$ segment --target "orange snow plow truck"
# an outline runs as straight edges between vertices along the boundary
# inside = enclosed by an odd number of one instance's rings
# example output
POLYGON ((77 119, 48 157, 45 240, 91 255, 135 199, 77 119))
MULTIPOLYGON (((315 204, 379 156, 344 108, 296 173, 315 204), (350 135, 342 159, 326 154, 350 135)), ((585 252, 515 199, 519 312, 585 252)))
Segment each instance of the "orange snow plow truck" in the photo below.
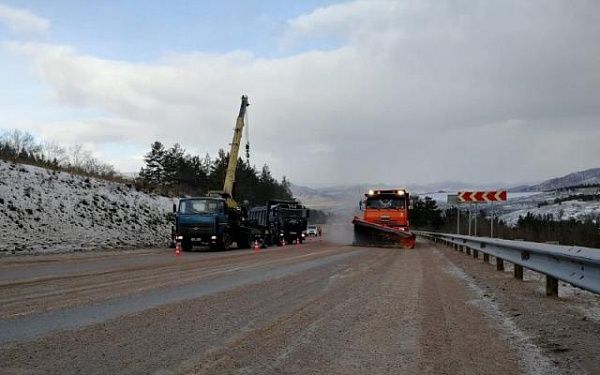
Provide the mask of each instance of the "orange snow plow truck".
POLYGON ((354 245, 359 246, 394 247, 399 247, 407 249, 411 249, 415 247, 416 238, 415 234, 411 233, 409 227, 409 193, 404 189, 397 189, 393 190, 370 190, 360 202, 359 207, 363 214, 362 218, 355 216, 353 220, 354 230, 354 245))

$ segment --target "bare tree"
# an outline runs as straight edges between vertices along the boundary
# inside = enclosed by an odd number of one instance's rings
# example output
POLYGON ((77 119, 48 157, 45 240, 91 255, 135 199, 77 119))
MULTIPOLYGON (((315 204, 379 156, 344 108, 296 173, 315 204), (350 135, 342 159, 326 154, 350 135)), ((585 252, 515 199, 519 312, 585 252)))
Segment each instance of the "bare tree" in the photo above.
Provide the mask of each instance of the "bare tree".
POLYGON ((22 131, 18 129, 13 129, 5 132, 1 137, 3 142, 7 145, 13 150, 15 155, 17 156, 24 152, 34 154, 39 152, 39 146, 35 142, 35 138, 30 133, 22 131))
POLYGON ((56 164, 58 166, 65 166, 69 161, 69 157, 65 148, 61 146, 56 142, 52 140, 48 141, 43 141, 41 145, 41 154, 47 162, 56 164))
POLYGON ((86 163, 89 164, 89 160, 93 158, 91 152, 87 150, 84 150, 82 145, 74 145, 69 148, 69 160, 72 167, 84 170, 86 166, 86 163))

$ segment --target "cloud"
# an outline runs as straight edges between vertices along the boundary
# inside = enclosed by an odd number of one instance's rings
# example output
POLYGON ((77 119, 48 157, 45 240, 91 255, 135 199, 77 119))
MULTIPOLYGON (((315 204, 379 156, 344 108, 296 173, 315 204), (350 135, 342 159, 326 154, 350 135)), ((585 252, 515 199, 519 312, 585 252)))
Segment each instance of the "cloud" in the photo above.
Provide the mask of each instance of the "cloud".
POLYGON ((276 175, 286 175, 298 183, 344 183, 376 181, 404 184, 445 180, 498 181, 531 181, 597 165, 600 156, 598 124, 600 120, 600 44, 600 2, 568 3, 557 1, 454 2, 426 1, 353 1, 320 8, 289 20, 283 38, 288 43, 308 43, 319 38, 338 40, 337 47, 324 50, 310 49, 282 58, 263 58, 245 50, 221 54, 200 52, 167 55, 155 62, 138 63, 105 59, 81 53, 68 46, 27 43, 5 44, 12 51, 28 56, 37 75, 48 85, 58 106, 95 109, 107 113, 106 118, 45 125, 45 134, 66 137, 75 142, 133 142, 146 146, 157 138, 168 144, 179 142, 193 152, 213 152, 229 143, 241 93, 250 95, 250 132, 257 165, 268 161, 276 175))
POLYGON ((39 35, 44 33, 50 28, 50 23, 48 20, 38 16, 26 9, 22 9, 0 4, 0 24, 4 24, 13 32, 17 34, 34 35, 39 35))

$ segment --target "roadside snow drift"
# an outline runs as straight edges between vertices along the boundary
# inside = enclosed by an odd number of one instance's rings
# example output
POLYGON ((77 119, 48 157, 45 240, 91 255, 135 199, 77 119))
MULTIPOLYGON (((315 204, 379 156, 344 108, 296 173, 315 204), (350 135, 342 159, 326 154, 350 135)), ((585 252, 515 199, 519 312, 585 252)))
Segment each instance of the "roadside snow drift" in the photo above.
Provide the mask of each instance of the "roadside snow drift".
POLYGON ((103 180, 78 176, 27 165, 16 164, 0 160, 0 253, 15 253, 69 251, 77 251, 87 249, 114 248, 149 246, 163 246, 167 244, 170 236, 170 225, 165 214, 172 208, 172 199, 138 192, 132 186, 103 180))

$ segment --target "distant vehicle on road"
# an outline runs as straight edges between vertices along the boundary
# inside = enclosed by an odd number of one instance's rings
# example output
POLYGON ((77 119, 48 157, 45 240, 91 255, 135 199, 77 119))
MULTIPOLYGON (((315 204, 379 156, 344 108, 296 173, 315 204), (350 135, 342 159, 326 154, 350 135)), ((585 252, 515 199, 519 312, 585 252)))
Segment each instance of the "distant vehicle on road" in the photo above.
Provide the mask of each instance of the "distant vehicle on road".
POLYGON ((307 235, 309 236, 316 237, 318 234, 318 230, 317 225, 308 225, 307 228, 307 235))

